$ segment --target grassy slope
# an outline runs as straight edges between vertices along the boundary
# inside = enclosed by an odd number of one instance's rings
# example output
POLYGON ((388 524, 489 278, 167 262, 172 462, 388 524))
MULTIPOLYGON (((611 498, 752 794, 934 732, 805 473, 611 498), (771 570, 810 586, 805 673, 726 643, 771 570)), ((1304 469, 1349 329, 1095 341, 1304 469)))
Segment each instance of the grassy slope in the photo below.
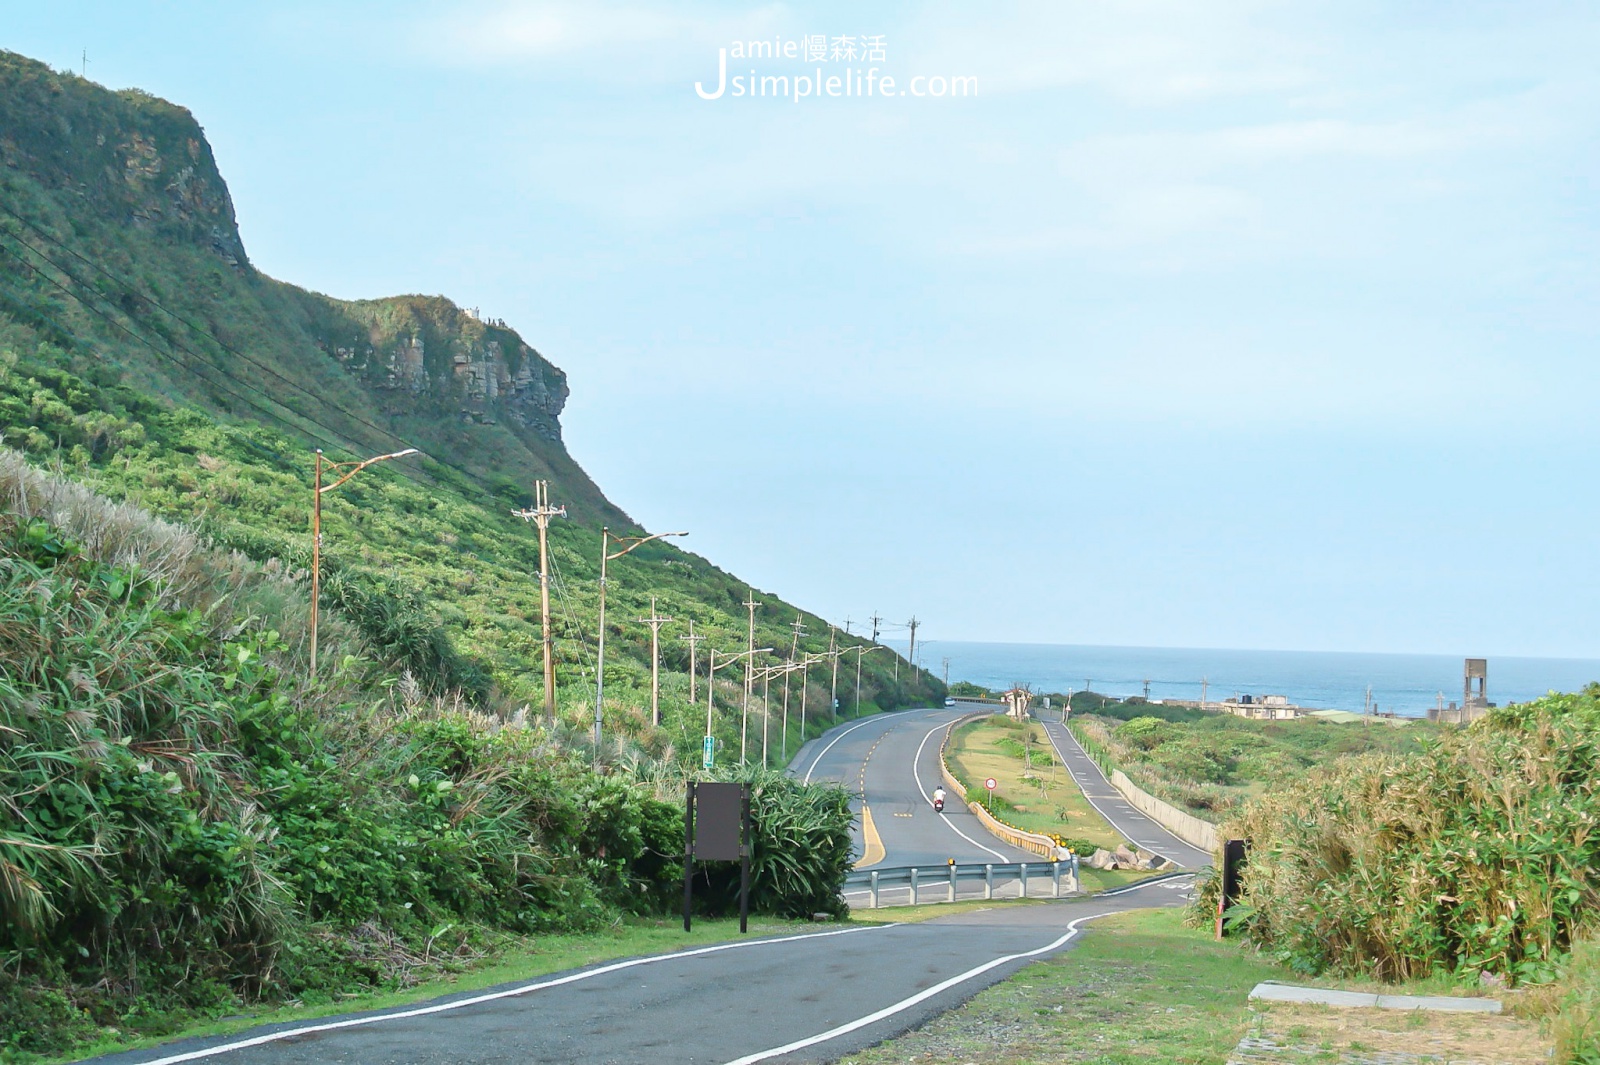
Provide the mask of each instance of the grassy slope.
POLYGON ((1207 820, 1217 821, 1267 789, 1293 780, 1311 768, 1372 751, 1401 754, 1418 751, 1439 730, 1423 721, 1405 728, 1373 727, 1317 720, 1261 721, 1194 709, 1110 702, 1093 713, 1074 716, 1074 726, 1105 750, 1114 765, 1145 789, 1207 820))
MULTIPOLYGON (((453 651, 486 672, 509 703, 539 699, 537 557, 532 531, 507 512, 524 504, 533 478, 551 478, 553 500, 570 505, 573 520, 553 524, 562 709, 579 726, 592 682, 599 523, 631 527, 563 449, 557 419, 565 378, 507 328, 478 322, 438 297, 340 303, 263 277, 248 265, 226 192, 199 127, 183 109, 138 93, 115 93, 0 52, 0 202, 22 217, 0 214, 0 401, 0 433, 38 462, 60 461, 71 475, 114 498, 133 500, 163 516, 188 521, 256 558, 306 565, 311 447, 321 445, 338 458, 360 457, 410 443, 431 456, 373 469, 325 499, 328 564, 364 591, 441 624, 453 651), (470 393, 456 365, 478 366, 493 356, 537 383, 490 401, 470 393), (417 342, 423 376, 393 378, 417 342)), ((656 749, 697 742, 682 624, 692 617, 708 648, 744 647, 746 586, 703 559, 668 545, 651 545, 613 566, 608 615, 608 711, 621 731, 641 731, 648 673, 646 632, 636 623, 654 594, 678 623, 663 631, 665 730, 649 738, 656 749)), ((942 690, 925 671, 894 685, 892 662, 879 655, 865 660, 864 700, 881 707, 935 699, 942 690)), ((799 613, 808 623, 801 650, 827 649, 827 624, 760 592, 756 644, 789 648, 788 623, 799 613)), ((812 672, 811 706, 826 706, 826 670, 812 672)), ((717 731, 726 744, 736 728, 726 709, 717 731)))

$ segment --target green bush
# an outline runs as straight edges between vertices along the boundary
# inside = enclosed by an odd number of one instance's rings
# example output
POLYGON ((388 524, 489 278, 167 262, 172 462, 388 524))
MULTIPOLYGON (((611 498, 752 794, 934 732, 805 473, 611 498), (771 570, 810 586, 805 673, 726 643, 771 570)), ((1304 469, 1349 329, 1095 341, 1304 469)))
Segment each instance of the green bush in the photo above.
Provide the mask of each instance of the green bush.
POLYGON ((1442 971, 1466 974, 1487 970, 1519 983, 1544 983, 1554 978, 1585 929, 1600 917, 1600 805, 1595 788, 1600 750, 1600 686, 1576 695, 1557 695, 1493 712, 1467 729, 1451 731, 1422 753, 1403 756, 1371 755, 1341 762, 1280 786, 1222 826, 1222 835, 1248 839, 1253 845, 1245 875, 1247 914, 1239 926, 1256 943, 1302 971, 1351 970, 1396 980, 1442 971))

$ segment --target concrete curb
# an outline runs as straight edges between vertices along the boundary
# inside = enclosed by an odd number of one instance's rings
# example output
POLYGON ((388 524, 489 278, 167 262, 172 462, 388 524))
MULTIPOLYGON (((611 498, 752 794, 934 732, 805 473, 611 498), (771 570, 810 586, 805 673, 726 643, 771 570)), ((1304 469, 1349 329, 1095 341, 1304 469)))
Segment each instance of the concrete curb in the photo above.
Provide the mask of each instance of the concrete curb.
POLYGON ((1256 986, 1249 995, 1249 1000, 1303 1004, 1316 1004, 1344 1008, 1374 1008, 1398 1010, 1420 1010, 1450 1012, 1475 1012, 1497 1014, 1502 1012, 1502 1002, 1492 999, 1446 996, 1412 996, 1354 992, 1264 982, 1256 986))

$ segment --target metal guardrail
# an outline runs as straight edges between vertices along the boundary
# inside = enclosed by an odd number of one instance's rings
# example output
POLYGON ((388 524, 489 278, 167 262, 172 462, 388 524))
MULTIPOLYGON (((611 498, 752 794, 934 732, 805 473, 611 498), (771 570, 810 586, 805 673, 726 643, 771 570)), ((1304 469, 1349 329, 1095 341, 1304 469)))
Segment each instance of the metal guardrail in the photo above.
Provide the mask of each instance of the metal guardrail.
POLYGON ((877 909, 882 905, 880 892, 885 888, 909 888, 908 905, 918 905, 923 891, 942 890, 944 901, 956 901, 961 883, 983 882, 983 899, 994 899, 997 877, 1002 885, 1015 881, 1019 887, 1018 898, 1029 898, 1029 878, 1048 877, 1051 882, 1050 897, 1062 898, 1064 879, 1069 894, 1079 891, 1078 877, 1072 863, 1061 861, 1015 863, 953 864, 924 867, 895 867, 876 869, 853 870, 846 877, 844 888, 846 894, 866 891, 870 896, 869 908, 877 909))

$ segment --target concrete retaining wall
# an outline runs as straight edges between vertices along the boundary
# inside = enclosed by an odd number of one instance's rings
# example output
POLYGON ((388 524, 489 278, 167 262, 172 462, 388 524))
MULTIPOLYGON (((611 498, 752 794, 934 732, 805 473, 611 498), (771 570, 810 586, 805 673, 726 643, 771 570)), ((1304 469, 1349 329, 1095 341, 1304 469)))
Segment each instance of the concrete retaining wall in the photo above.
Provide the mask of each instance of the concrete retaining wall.
POLYGON ((1215 854, 1220 852, 1220 845, 1215 826, 1149 794, 1136 786, 1121 770, 1114 770, 1110 776, 1110 782, 1132 805, 1189 844, 1215 854))

